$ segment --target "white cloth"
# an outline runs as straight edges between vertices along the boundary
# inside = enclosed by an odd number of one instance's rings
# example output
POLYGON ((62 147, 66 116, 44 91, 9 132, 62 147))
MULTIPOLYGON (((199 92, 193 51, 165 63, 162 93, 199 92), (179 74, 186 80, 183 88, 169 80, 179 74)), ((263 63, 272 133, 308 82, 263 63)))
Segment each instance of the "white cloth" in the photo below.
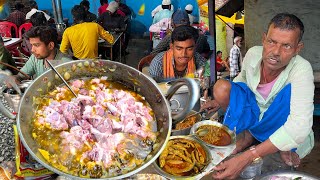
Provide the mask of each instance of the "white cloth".
POLYGON ((168 28, 172 30, 171 22, 171 18, 164 18, 162 19, 158 22, 154 24, 153 24, 149 27, 149 31, 151 32, 155 32, 159 33, 161 31, 161 27, 164 26, 165 23, 165 27, 170 27, 168 28))
POLYGON ((51 17, 47 14, 44 12, 40 10, 38 10, 34 8, 30 10, 26 15, 26 20, 30 19, 32 15, 36 13, 36 12, 40 12, 44 13, 45 17, 47 20, 48 21, 51 17))
MULTIPOLYGON (((158 5, 151 13, 151 16, 154 17, 156 13, 160 11, 160 10, 164 10, 162 9, 162 5, 158 5)), ((174 7, 171 3, 171 7, 170 11, 174 12, 174 7)))

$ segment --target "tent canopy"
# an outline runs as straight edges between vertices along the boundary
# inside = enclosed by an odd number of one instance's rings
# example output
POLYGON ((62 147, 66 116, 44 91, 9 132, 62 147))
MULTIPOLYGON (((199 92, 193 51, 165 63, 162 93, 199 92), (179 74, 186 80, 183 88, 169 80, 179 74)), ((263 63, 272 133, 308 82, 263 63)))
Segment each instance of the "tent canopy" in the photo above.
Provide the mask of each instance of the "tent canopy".
POLYGON ((239 12, 237 11, 242 11, 244 8, 244 0, 230 0, 227 2, 216 11, 216 14, 222 15, 223 16, 230 17, 234 15, 234 13, 239 12))

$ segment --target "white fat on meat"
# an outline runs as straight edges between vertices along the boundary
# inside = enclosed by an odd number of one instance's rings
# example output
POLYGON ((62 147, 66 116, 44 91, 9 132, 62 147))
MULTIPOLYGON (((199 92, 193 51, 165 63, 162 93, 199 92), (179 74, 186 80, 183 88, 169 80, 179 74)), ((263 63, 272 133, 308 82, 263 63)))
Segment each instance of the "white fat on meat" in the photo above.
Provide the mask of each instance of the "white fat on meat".
MULTIPOLYGON (((86 153, 88 154, 84 155, 87 156, 92 160, 103 163, 105 167, 107 167, 114 161, 112 160, 115 154, 117 153, 116 148, 125 138, 125 135, 122 133, 115 133, 117 134, 112 134, 108 136, 108 140, 99 141, 95 143, 92 150, 86 153)), ((95 131, 96 133, 98 132, 96 131, 95 131)))
POLYGON ((68 150, 72 153, 76 153, 74 152, 74 148, 77 149, 82 149, 85 144, 88 144, 88 141, 92 139, 91 134, 88 130, 81 129, 83 128, 79 126, 75 126, 71 128, 69 132, 65 131, 62 131, 60 134, 61 139, 62 137, 62 141, 61 145, 64 146, 64 149, 68 150))
POLYGON ((80 89, 84 84, 84 81, 82 80, 77 79, 79 80, 72 81, 71 85, 72 87, 80 89))
POLYGON ((44 112, 45 118, 44 118, 46 123, 49 123, 52 129, 61 130, 67 130, 68 128, 68 124, 63 116, 60 114, 55 110, 49 107, 46 107, 46 110, 44 112))

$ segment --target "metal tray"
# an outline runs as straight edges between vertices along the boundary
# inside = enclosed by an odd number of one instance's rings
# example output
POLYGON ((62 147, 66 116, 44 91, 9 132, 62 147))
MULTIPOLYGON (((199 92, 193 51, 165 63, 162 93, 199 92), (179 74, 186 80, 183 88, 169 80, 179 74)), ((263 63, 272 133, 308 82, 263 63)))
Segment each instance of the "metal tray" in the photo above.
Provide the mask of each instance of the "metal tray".
POLYGON ((301 177, 301 180, 319 180, 319 178, 311 175, 306 174, 306 173, 295 171, 290 171, 286 170, 288 171, 276 171, 267 173, 262 175, 255 178, 253 179, 256 180, 271 180, 273 176, 274 177, 276 176, 283 177, 287 177, 288 179, 289 180, 294 180, 296 178, 301 177))
POLYGON ((231 143, 229 145, 225 146, 219 146, 210 144, 202 140, 198 137, 195 134, 195 137, 205 144, 210 147, 217 148, 225 148, 230 147, 236 143, 236 136, 234 131, 232 131, 227 127, 220 123, 216 121, 208 120, 203 120, 205 121, 201 121, 193 125, 190 131, 190 134, 194 134, 197 129, 201 126, 206 125, 212 125, 223 128, 226 132, 228 132, 231 137, 231 143))

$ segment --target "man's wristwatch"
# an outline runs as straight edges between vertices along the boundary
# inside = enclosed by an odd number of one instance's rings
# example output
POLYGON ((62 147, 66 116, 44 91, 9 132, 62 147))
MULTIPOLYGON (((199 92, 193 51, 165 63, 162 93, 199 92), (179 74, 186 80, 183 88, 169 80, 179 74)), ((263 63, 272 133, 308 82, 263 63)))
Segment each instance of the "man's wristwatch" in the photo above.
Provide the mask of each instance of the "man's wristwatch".
POLYGON ((249 149, 252 154, 254 158, 253 157, 252 161, 257 161, 255 160, 261 159, 261 158, 257 152, 255 146, 251 146, 249 149))

